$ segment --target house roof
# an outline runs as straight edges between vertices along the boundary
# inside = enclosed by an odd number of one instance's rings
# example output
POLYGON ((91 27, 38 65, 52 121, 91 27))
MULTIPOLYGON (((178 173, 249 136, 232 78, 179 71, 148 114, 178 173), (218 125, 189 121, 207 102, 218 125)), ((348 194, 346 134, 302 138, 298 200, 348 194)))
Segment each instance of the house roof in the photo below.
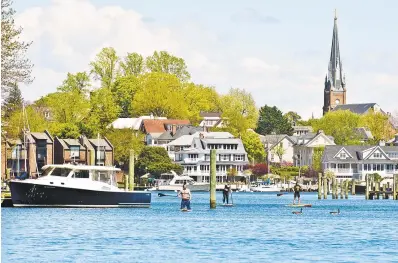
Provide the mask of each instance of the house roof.
POLYGON ((174 119, 160 120, 154 120, 150 119, 152 120, 143 120, 143 124, 144 130, 148 133, 162 133, 166 131, 164 125, 168 124, 171 125, 175 124, 176 125, 186 125, 190 124, 190 121, 188 120, 178 120, 174 119))
POLYGON ((269 135, 261 136, 260 139, 262 142, 266 144, 267 143, 274 145, 278 143, 286 137, 289 137, 285 134, 273 134, 269 135))
POLYGON ((107 150, 111 151, 112 149, 111 145, 104 139, 100 138, 101 139, 94 138, 96 139, 88 139, 91 144, 95 147, 101 146, 101 147, 105 146, 105 150, 107 150))
POLYGON ((171 133, 172 132, 166 131, 160 135, 157 139, 160 140, 171 140, 173 139, 173 135, 172 137, 171 133))
POLYGON ((355 133, 363 140, 365 141, 373 139, 373 136, 370 130, 365 127, 359 127, 355 129, 355 133))
MULTIPOLYGON (((363 160, 362 152, 368 150, 373 150, 373 148, 379 147, 385 152, 398 152, 398 147, 396 146, 375 146, 353 145, 343 146, 341 145, 326 145, 324 151, 322 158, 322 162, 347 162, 347 160, 340 160, 339 158, 335 158, 336 154, 343 148, 353 157, 348 160, 351 162, 362 162, 363 160)), ((386 160, 376 160, 372 159, 372 162, 378 163, 376 162, 386 163, 386 160)))
POLYGON ((51 138, 44 132, 40 133, 42 132, 31 132, 30 134, 33 139, 36 140, 46 140, 47 142, 48 143, 52 143, 52 138, 51 138))
POLYGON ((169 146, 184 146, 191 145, 194 138, 194 136, 192 135, 183 135, 173 141, 167 144, 169 146))
POLYGON ((200 132, 204 130, 204 128, 202 127, 198 127, 190 125, 185 125, 178 129, 177 129, 176 133, 173 135, 173 139, 176 139, 184 135, 191 135, 197 132, 200 132))
POLYGON ((109 125, 109 126, 114 128, 117 129, 126 129, 126 128, 135 130, 139 130, 142 120, 142 118, 118 118, 109 125))
POLYGON ((200 117, 217 117, 221 118, 221 113, 219 112, 207 112, 201 111, 200 113, 200 117))
POLYGON ((331 136, 326 135, 322 132, 320 131, 317 133, 309 133, 298 136, 289 136, 289 137, 295 144, 296 145, 307 145, 319 135, 322 134, 332 141, 333 142, 334 142, 334 138, 331 136))
POLYGON ((362 104, 348 104, 338 105, 331 111, 344 110, 349 110, 354 113, 359 114, 365 114, 369 109, 373 108, 376 104, 377 103, 364 103, 362 104))

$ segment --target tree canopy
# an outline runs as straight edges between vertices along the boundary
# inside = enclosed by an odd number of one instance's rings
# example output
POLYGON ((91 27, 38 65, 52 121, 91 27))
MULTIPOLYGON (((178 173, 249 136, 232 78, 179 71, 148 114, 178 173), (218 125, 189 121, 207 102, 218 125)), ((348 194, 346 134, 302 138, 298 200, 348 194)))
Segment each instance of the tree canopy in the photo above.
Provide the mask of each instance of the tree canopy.
POLYGON ((248 155, 248 158, 251 163, 255 162, 257 163, 259 162, 263 162, 265 158, 265 151, 264 146, 260 140, 259 136, 255 132, 249 131, 245 131, 245 132, 241 134, 241 136, 242 142, 246 151, 248 155))
POLYGON ((174 56, 165 51, 161 51, 159 52, 155 51, 152 56, 147 57, 145 64, 148 71, 153 72, 160 72, 174 75, 182 81, 186 81, 190 79, 190 75, 187 69, 184 59, 174 56))
POLYGON ((275 106, 271 107, 266 105, 261 107, 259 113, 259 118, 257 127, 256 132, 263 135, 274 133, 277 134, 283 134, 292 135, 293 131, 292 125, 286 117, 284 117, 282 112, 275 106))

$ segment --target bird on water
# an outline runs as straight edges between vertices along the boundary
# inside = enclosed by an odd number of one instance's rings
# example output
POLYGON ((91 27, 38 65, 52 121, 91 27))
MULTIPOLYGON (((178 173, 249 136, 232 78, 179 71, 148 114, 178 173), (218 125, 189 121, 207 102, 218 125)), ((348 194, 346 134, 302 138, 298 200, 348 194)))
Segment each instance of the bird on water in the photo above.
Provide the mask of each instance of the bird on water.
POLYGON ((303 210, 301 207, 300 211, 293 211, 292 214, 296 214, 297 215, 302 214, 302 210, 303 210))
POLYGON ((339 209, 336 211, 331 211, 330 214, 335 215, 336 215, 340 214, 340 210, 339 209))

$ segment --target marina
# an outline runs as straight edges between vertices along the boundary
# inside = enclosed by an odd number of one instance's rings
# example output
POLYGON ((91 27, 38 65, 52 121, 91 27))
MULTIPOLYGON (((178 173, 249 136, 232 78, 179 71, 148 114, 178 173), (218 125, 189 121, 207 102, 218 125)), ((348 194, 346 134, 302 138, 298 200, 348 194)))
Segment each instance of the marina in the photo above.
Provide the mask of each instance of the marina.
MULTIPOLYGON (((391 200, 366 201, 363 195, 352 196, 347 200, 318 200, 316 193, 302 193, 302 202, 311 203, 313 208, 303 208, 303 213, 298 216, 291 213, 301 208, 284 207, 294 199, 291 193, 278 197, 273 193, 233 193, 235 206, 229 207, 217 206, 217 209, 209 209, 209 192, 198 192, 193 194, 191 213, 180 213, 180 199, 174 196, 160 197, 154 191, 151 209, 58 209, 2 208, 2 262, 57 262, 62 259, 66 262, 79 262, 83 257, 85 262, 98 262, 103 257, 108 262, 174 262, 178 261, 201 262, 299 262, 320 259, 331 262, 391 262, 398 257, 398 253, 395 248, 398 247, 398 202, 391 200), (340 214, 331 216, 330 212, 340 210, 340 214), (14 220, 21 217, 29 219, 30 224, 23 220, 14 220), (376 230, 382 230, 383 234, 374 236, 376 230), (62 226, 62 233, 58 230, 62 226)), ((217 192, 217 203, 221 204, 222 194, 217 192)))

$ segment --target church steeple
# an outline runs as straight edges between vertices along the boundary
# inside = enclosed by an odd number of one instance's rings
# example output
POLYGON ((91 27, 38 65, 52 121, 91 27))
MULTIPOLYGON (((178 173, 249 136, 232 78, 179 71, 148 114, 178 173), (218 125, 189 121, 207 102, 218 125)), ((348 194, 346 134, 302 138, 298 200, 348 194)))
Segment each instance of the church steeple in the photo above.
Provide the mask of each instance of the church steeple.
POLYGON ((331 110, 335 107, 340 104, 346 104, 346 89, 345 76, 343 72, 342 64, 340 56, 339 41, 338 35, 337 18, 336 9, 335 11, 334 22, 331 51, 328 69, 328 72, 325 79, 324 100, 323 112, 324 114, 331 110))
POLYGON ((337 14, 335 9, 334 26, 333 31, 331 51, 329 64, 328 71, 328 78, 331 83, 331 90, 344 90, 345 88, 345 81, 342 66, 340 55, 339 44, 338 32, 337 21, 337 14))

